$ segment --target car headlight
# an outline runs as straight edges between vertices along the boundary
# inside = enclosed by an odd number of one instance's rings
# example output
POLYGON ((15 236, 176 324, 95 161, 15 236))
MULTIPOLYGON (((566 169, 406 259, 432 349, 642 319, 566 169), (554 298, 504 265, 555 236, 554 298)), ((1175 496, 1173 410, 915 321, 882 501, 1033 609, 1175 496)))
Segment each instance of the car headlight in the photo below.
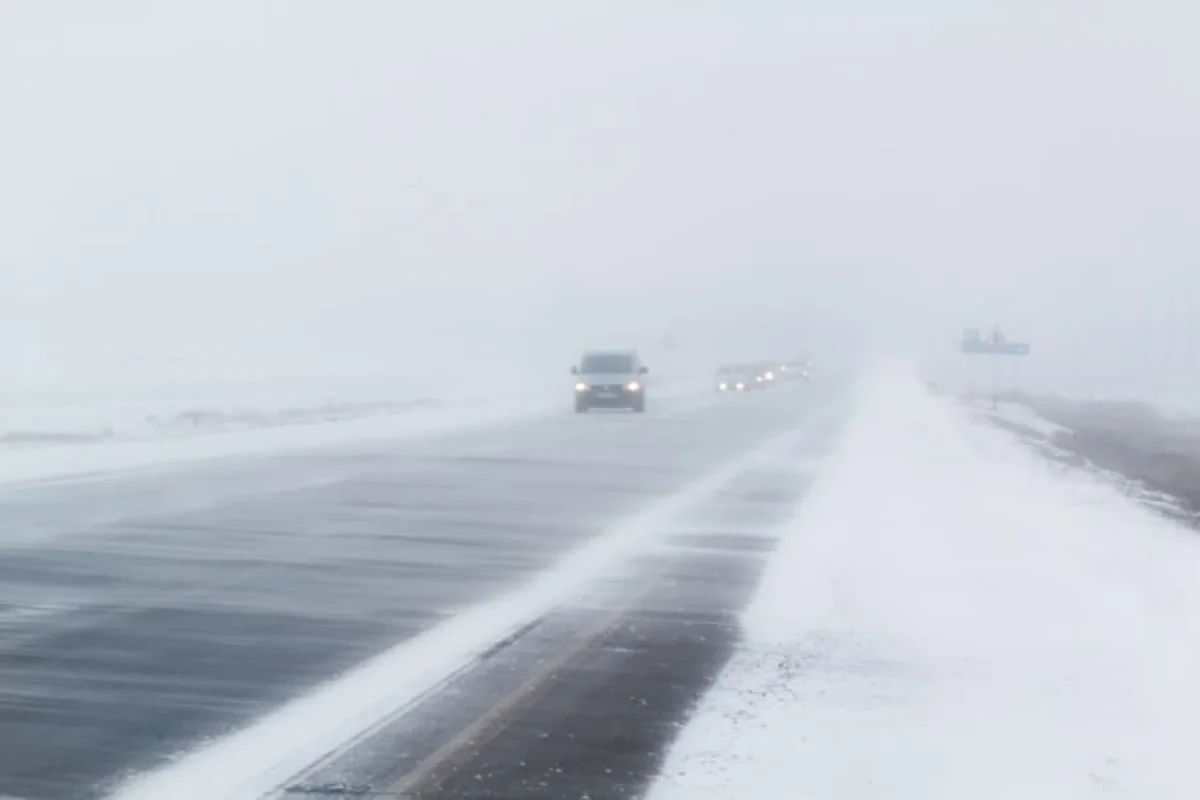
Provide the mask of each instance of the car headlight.
POLYGON ((722 391, 727 390, 728 386, 727 383, 722 382, 718 384, 718 389, 722 391))
POLYGON ((745 384, 740 382, 736 384, 736 388, 739 390, 743 390, 745 388, 745 384))
POLYGON ((757 381, 755 382, 761 382, 763 381, 763 377, 761 376, 756 376, 755 380, 757 381))
POLYGON ((775 376, 773 372, 767 372, 765 375, 766 380, 773 380, 775 376))
POLYGON ((584 392, 588 390, 588 384, 581 382, 577 382, 574 387, 576 392, 584 392))
POLYGON ((638 392, 641 388, 640 384, 636 381, 631 381, 626 385, 626 389, 631 392, 638 392))

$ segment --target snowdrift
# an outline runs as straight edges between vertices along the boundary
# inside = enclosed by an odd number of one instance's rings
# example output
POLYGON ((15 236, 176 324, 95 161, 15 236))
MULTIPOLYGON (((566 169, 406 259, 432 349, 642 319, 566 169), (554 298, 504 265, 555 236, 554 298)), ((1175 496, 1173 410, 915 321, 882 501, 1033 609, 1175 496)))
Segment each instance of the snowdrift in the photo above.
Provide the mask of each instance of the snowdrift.
POLYGON ((1053 470, 1003 432, 977 422, 954 401, 932 398, 908 369, 890 365, 861 382, 856 416, 840 449, 790 526, 744 619, 745 644, 701 703, 668 757, 652 800, 708 798, 1005 798, 1192 798, 1200 791, 1192 750, 1200 735, 1200 579, 1200 541, 1194 532, 1158 517, 1101 481, 1053 470))

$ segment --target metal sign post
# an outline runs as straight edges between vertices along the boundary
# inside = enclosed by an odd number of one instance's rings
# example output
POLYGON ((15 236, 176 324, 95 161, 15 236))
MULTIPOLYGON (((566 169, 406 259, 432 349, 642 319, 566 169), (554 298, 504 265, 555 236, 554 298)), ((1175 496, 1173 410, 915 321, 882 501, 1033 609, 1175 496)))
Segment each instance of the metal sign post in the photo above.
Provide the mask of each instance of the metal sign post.
POLYGON ((992 410, 998 410, 998 385, 996 360, 992 359, 990 363, 991 369, 991 381, 992 385, 991 389, 992 401, 992 410))

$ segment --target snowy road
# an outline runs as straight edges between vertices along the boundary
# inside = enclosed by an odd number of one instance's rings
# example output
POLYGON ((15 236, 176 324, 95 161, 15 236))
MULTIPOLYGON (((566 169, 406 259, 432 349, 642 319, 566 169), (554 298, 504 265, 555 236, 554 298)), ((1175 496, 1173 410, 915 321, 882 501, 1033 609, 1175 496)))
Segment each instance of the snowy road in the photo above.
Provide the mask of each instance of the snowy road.
MULTIPOLYGON (((622 521, 690 493, 689 500, 650 520, 654 535, 680 533, 673 556, 645 554, 608 589, 640 598, 623 611, 681 601, 645 593, 669 570, 680 571, 695 543, 715 534, 762 533, 791 509, 801 483, 794 473, 797 452, 828 445, 831 423, 817 413, 831 408, 842 388, 809 386, 746 398, 692 397, 661 401, 647 416, 551 414, 429 438, 322 449, 257 460, 238 458, 113 477, 9 488, 0 497, 8 532, 0 553, 0 796, 70 800, 104 796, 131 774, 169 767, 167 760, 242 729, 335 676, 416 636, 433 637, 479 604, 532 583, 583 544, 604 540, 622 521), (782 474, 740 460, 774 440, 791 449, 782 474)), ((710 546, 693 574, 719 585, 728 557, 710 546)), ((527 660, 561 645, 548 624, 519 657, 527 660)), ((359 764, 363 770, 397 771, 394 753, 359 764)), ((290 730, 292 743, 329 734, 327 730, 290 730)), ((754 585, 749 573, 736 587, 754 585)))

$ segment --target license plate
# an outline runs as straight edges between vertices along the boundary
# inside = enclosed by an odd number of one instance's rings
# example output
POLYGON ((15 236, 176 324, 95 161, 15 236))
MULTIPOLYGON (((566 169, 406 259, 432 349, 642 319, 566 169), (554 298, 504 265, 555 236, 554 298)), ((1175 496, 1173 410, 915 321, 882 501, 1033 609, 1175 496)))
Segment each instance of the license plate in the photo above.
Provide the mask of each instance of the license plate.
POLYGON ((616 392, 610 391, 601 391, 596 394, 597 398, 610 399, 614 399, 619 396, 616 392))

